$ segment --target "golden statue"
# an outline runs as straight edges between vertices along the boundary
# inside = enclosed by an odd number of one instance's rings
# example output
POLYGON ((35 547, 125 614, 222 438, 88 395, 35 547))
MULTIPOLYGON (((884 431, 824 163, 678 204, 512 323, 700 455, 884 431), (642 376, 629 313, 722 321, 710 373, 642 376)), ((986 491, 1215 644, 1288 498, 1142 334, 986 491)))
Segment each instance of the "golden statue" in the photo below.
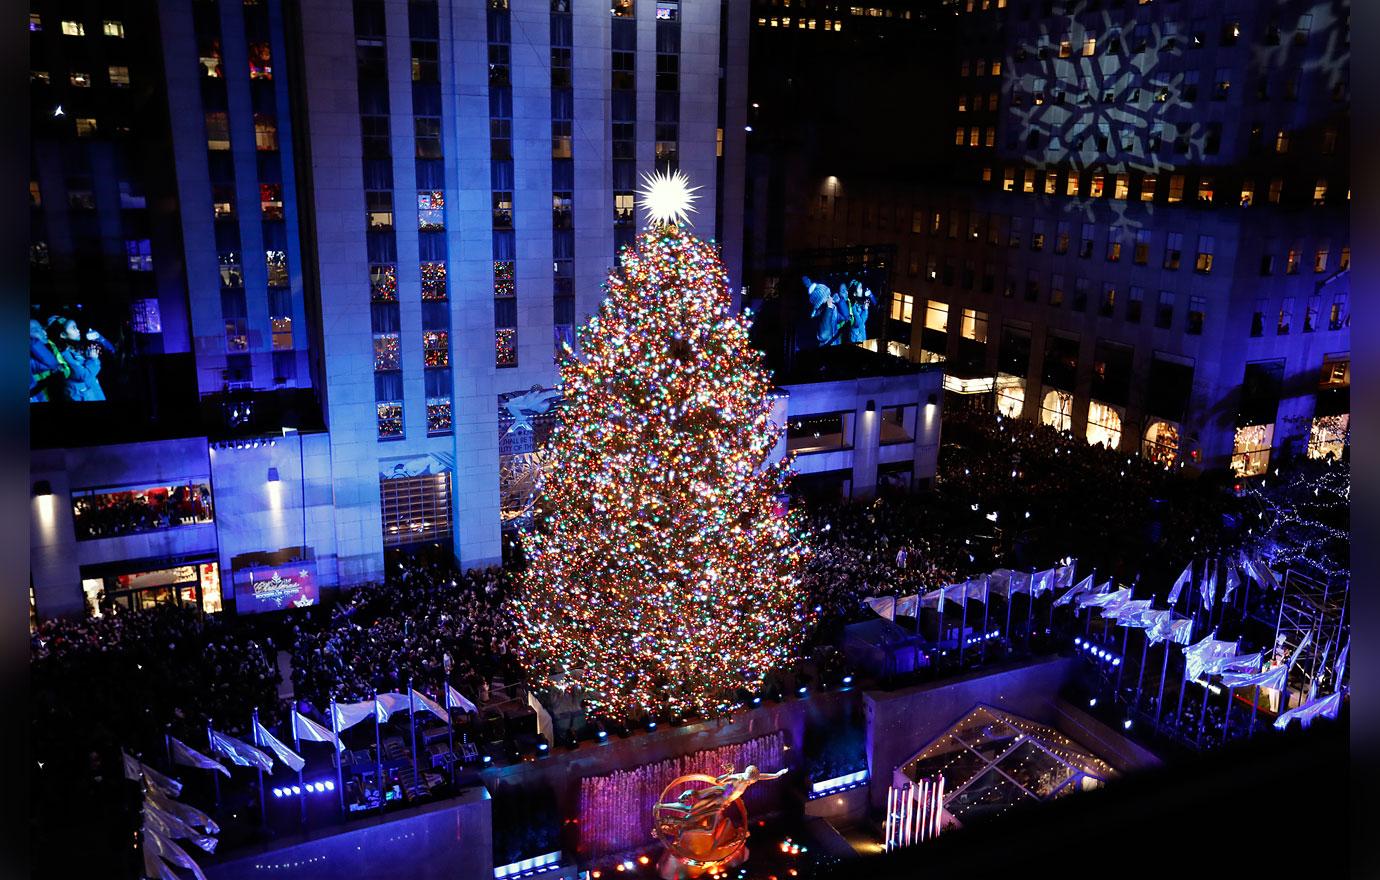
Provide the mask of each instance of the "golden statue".
POLYGON ((746 810, 741 800, 748 788, 757 782, 779 778, 786 773, 785 769, 772 773, 762 773, 755 765, 749 765, 742 773, 728 772, 716 777, 705 774, 689 774, 673 780, 664 790, 654 809, 655 835, 667 848, 658 869, 663 880, 691 880, 709 872, 735 866, 747 858, 748 823, 746 810))

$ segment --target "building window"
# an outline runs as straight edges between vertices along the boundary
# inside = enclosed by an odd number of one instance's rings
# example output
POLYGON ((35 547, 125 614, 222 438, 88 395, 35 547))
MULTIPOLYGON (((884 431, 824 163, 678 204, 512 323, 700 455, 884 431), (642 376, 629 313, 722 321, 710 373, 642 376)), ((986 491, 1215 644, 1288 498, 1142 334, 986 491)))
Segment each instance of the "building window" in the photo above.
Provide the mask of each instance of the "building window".
POLYGON ((1208 274, 1212 271, 1214 256, 1215 241, 1213 236, 1199 235, 1195 263, 1195 272, 1202 274, 1208 274))
POLYGON ((1274 424, 1250 425, 1238 428, 1235 433, 1231 466, 1237 476, 1248 477, 1264 474, 1268 468, 1272 447, 1274 424))
POLYGON ((1306 301, 1303 332, 1315 332, 1317 328, 1320 303, 1320 297, 1316 295, 1311 295, 1306 301))
POLYGON ((1114 316, 1115 307, 1117 296, 1117 291, 1115 283, 1109 282, 1105 282, 1103 286, 1102 296, 1100 302, 1098 312, 1099 316, 1109 318, 1114 316))
POLYGON ((271 317, 272 337, 272 347, 275 351, 284 350, 289 350, 293 349, 292 321, 291 316, 271 317))
POLYGON ((1023 414, 1025 401, 1025 378, 999 372, 996 378, 996 409, 1003 417, 1017 419, 1021 418, 1023 414))
POLYGON ((224 112, 207 112, 205 116, 205 124, 207 136, 207 149, 215 151, 230 150, 230 130, 228 114, 224 112))
POLYGON ((367 228, 371 231, 391 231, 394 225, 393 196, 392 191, 386 190, 376 191, 368 189, 365 193, 366 207, 366 220, 367 228))
POLYGON ((1142 202, 1153 202, 1157 184, 1157 177, 1154 175, 1145 175, 1142 179, 1140 197, 1142 202))
POLYGON ((1213 179, 1209 177, 1203 177, 1199 179, 1197 194, 1197 199, 1199 203, 1206 204, 1211 204, 1214 200, 1214 192, 1213 179))
POLYGON ((1283 178, 1277 177, 1272 179, 1269 186, 1268 199, 1269 203, 1273 205, 1278 205, 1282 199, 1283 178))
POLYGON ((254 113, 255 139, 257 151, 275 151, 279 149, 276 119, 270 114, 254 113))
MULTIPOLYGON (((423 232, 432 232, 445 231, 445 214, 444 210, 445 202, 443 190, 418 192, 418 206, 419 230, 423 232)), ((511 219, 511 201, 508 208, 511 219)))
POLYGON ((97 121, 93 118, 77 118, 75 121, 75 132, 77 136, 83 138, 96 136, 97 130, 97 121))
POLYGON ((1106 254, 1106 259, 1110 262, 1117 262, 1121 259, 1122 245, 1122 229, 1119 227, 1109 227, 1108 234, 1106 254))
POLYGON ((1349 414, 1344 413, 1327 416, 1317 416, 1311 421, 1307 452, 1309 459, 1341 459, 1345 451, 1349 438, 1349 414))
POLYGON ((1140 323, 1142 316, 1143 309, 1144 291, 1142 287, 1136 286, 1131 286, 1128 293, 1127 308, 1125 318, 1129 323, 1140 323))
POLYGON ((448 398, 428 398, 426 403, 427 411, 427 431, 429 436, 450 434, 453 429, 452 401, 448 398))
POLYGON ((1329 245, 1326 241, 1318 244, 1315 251, 1314 264, 1313 269, 1315 273, 1322 273, 1327 272, 1329 256, 1329 245))
POLYGON ((1072 425, 1072 417, 1073 397, 1072 393, 1054 389, 1045 392, 1041 405, 1041 423, 1051 427, 1058 431, 1067 432, 1071 431, 1072 425))
POLYGON ((1290 138, 1289 132, 1283 128, 1277 131, 1275 142, 1275 152, 1278 154, 1287 154, 1289 150, 1290 138))
POLYGON ((150 239, 126 240, 127 267, 132 271, 149 272, 153 271, 150 243, 150 239))
POLYGON ((1169 203, 1178 203, 1182 201, 1184 195, 1185 183, 1185 175, 1179 174, 1170 175, 1170 183, 1168 199, 1169 203))
POLYGON ((127 66, 112 66, 108 66, 108 75, 111 86, 119 88, 128 87, 130 83, 129 74, 129 70, 127 66))
POLYGON ((1120 448, 1122 429, 1122 415, 1117 407, 1091 399, 1089 405, 1086 434, 1086 440, 1091 445, 1101 445, 1110 450, 1116 450, 1120 448))
POLYGON ((1255 189, 1254 180, 1247 179, 1242 182, 1239 201, 1240 206, 1244 208, 1253 205, 1255 189))
POLYGON ((1285 272, 1290 275, 1298 273, 1301 262, 1301 252, 1299 248, 1295 247, 1288 250, 1286 258, 1286 265, 1285 272))
POLYGON ((400 343, 399 334, 395 332, 373 334, 374 346, 374 368, 376 372, 401 370, 400 343))
POLYGON ((271 288, 285 288, 289 286, 289 278, 286 253, 282 250, 270 249, 265 252, 267 275, 267 285, 271 288))
POLYGON ((1339 293, 1334 295, 1329 315, 1329 330, 1339 330, 1349 325, 1349 314, 1347 310, 1347 301, 1348 297, 1346 293, 1339 293))
POLYGON ((252 80, 272 80, 271 56, 269 44, 265 42, 251 42, 248 47, 249 76, 252 80))
POLYGON ((1255 306, 1253 311, 1250 332, 1251 337, 1256 338, 1264 335, 1265 315, 1268 303, 1266 297, 1258 297, 1255 302, 1255 306))
POLYGON ((1153 463, 1169 467, 1178 459, 1181 440, 1178 426, 1168 421, 1156 420, 1150 424, 1145 435, 1142 454, 1153 463))
POLYGON ((62 34, 68 36, 85 36, 84 24, 82 22, 70 20, 62 20, 62 34))
POLYGON ((404 433, 403 424, 403 405, 401 401, 384 401, 376 403, 377 431, 377 436, 381 439, 402 438, 404 433))
POLYGON ((428 367, 444 367, 449 365, 448 332, 444 330, 425 330, 423 334, 423 343, 424 365, 428 367))
POLYGON ((1206 298, 1199 296, 1190 296, 1185 332, 1190 335, 1202 335, 1205 320, 1206 298))
POLYGON ((71 86, 79 88, 89 88, 91 85, 91 76, 87 73, 74 71, 69 74, 69 82, 71 86))
POLYGON ((1156 328, 1169 329, 1172 325, 1175 296, 1173 292, 1161 290, 1158 295, 1155 323, 1156 328))
POLYGON ((1055 308, 1062 307, 1065 295, 1065 277, 1061 274, 1055 274, 1051 276, 1051 283, 1049 297, 1048 301, 1050 306, 1055 308))
POLYGON ((988 317, 987 312, 964 308, 962 312, 960 335, 964 339, 975 341, 981 343, 987 343, 988 323, 988 317))
POLYGON ((259 183, 262 219, 270 221, 280 221, 284 219, 284 210, 281 189, 281 184, 273 183, 259 183))
POLYGON ((1350 250, 1349 245, 1341 247, 1338 270, 1341 271, 1349 270, 1350 266, 1350 250))
POLYGON ((928 299, 926 312, 925 329, 940 332, 947 332, 949 308, 947 303, 928 299))
POLYGON ((104 36, 118 38, 123 38, 125 34, 124 26, 122 22, 117 20, 105 20, 103 23, 103 32, 104 36))
POLYGON ((911 294, 907 294, 897 291, 893 291, 890 318, 908 324, 912 323, 913 302, 914 298, 911 294))
POLYGON ((1281 304, 1277 319, 1277 336, 1289 335, 1295 303, 1294 297, 1286 297, 1282 299, 1281 304))
POLYGON ((421 297, 423 301, 443 301, 447 299, 447 271, 445 262, 424 262, 420 263, 421 285, 421 297))
POLYGON ((1089 223, 1083 223, 1081 232, 1079 257, 1086 259, 1091 257, 1095 244, 1095 224, 1089 223))
POLYGON ((398 297, 397 292, 397 268, 395 264, 371 264, 370 271, 371 301, 376 302, 396 302, 398 297))
POLYGON ((516 334, 516 328, 497 328, 495 332, 495 347, 496 367, 512 367, 517 365, 516 334))
POLYGON ((1089 196, 1093 198, 1101 198, 1104 193, 1105 176, 1101 173, 1094 173, 1091 178, 1089 196))

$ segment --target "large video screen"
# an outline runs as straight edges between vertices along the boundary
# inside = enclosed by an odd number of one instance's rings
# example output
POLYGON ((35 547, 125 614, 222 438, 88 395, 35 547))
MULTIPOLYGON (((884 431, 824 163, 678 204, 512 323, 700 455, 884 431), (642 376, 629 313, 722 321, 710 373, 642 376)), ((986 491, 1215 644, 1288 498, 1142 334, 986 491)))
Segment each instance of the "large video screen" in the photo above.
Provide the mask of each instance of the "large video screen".
POLYGON ((99 312, 81 305, 50 307, 35 306, 30 313, 30 375, 29 398, 31 403, 60 402, 99 402, 123 397, 129 378, 129 366, 135 354, 132 332, 157 333, 161 331, 157 299, 139 301, 132 320, 99 312))
POLYGON ((800 261, 798 278, 781 295, 795 300, 793 311, 797 317, 795 337, 798 350, 841 345, 859 345, 882 337, 886 319, 885 308, 889 298, 889 262, 884 255, 871 249, 850 249, 846 251, 817 253, 800 261))

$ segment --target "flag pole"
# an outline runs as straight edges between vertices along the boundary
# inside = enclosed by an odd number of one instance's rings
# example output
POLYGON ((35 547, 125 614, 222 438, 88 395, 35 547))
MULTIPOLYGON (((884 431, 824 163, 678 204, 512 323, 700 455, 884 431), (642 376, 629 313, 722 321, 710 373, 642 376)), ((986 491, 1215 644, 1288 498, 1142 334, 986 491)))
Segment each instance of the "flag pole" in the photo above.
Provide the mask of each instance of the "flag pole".
MULTIPOLYGON (((299 779, 298 790, 301 823, 305 827, 307 815, 305 798, 306 796, 303 769, 298 769, 297 774, 299 779)), ((293 707, 291 719, 294 741, 294 751, 300 756, 302 752, 300 744, 300 737, 296 720, 297 710, 293 707)))
MULTIPOLYGON (((213 779, 215 798, 215 808, 218 815, 221 810, 221 796, 219 778, 219 771, 213 771, 212 775, 213 779)), ((212 736, 213 719, 208 717, 207 724, 208 752, 214 755, 215 751, 214 746, 214 740, 212 736)))
POLYGON ((968 607, 968 582, 966 579, 962 586, 962 592, 963 602, 960 626, 960 636, 958 658, 958 663, 960 672, 963 666, 963 657, 967 639, 966 623, 968 607))
POLYGON ((1120 656, 1121 662, 1116 666, 1117 672, 1115 690, 1118 699, 1120 696, 1120 687, 1125 667, 1126 654, 1129 646, 1129 633, 1132 627, 1123 625, 1123 644, 1120 656))
POLYGON ((1200 712, 1200 717, 1196 739, 1196 744, 1201 747, 1205 724, 1205 715, 1210 693, 1211 673, 1207 673, 1204 686, 1200 712))
POLYGON ((985 664, 987 649, 989 626, 990 592, 990 575, 984 575, 984 606, 983 629, 981 647, 981 663, 985 664))
POLYGON ((374 694, 375 709, 374 714, 376 738, 376 780, 379 799, 379 810, 383 811, 386 799, 384 785, 380 726, 379 707, 376 688, 374 694))
POLYGON ((1227 697, 1222 736, 1222 745, 1225 747, 1228 741, 1228 736, 1230 725, 1230 717, 1234 699, 1234 688, 1227 686, 1224 681, 1223 687, 1226 692, 1227 697))
MULTIPOLYGON (((453 722, 455 707, 451 706, 450 694, 451 686, 448 672, 445 678, 445 701, 447 708, 448 738, 448 745, 450 752, 450 765, 452 785, 455 781, 455 761, 453 731, 453 722)), ((917 620, 919 615, 919 609, 917 604, 917 620)))
MULTIPOLYGON (((1148 653, 1149 639, 1148 629, 1144 634, 1142 653, 1142 657, 1139 666, 1138 676, 1135 699, 1135 709, 1139 711, 1142 692, 1143 678, 1148 653)), ((1125 661, 1123 657, 1123 666, 1125 661)))
POLYGON ((415 704, 415 692, 412 677, 408 679, 408 698, 410 731, 411 741, 413 770, 416 778, 420 783, 421 775, 421 769, 416 745, 415 704))
POLYGON ((342 743, 338 726, 338 721, 336 709, 336 695, 332 693, 330 708, 333 735, 335 739, 335 760, 337 772, 337 787, 342 816, 346 814, 343 781, 342 743))
MULTIPOLYGON (((258 774, 258 791, 261 810, 261 826, 267 829, 266 814, 266 803, 263 774, 263 767, 256 762, 256 766, 258 774)), ((259 715, 258 707, 254 707, 252 715, 252 738, 256 744, 263 744, 258 742, 259 715)))
POLYGON ((1254 688, 1252 707, 1252 712, 1249 724, 1248 733, 1248 738, 1253 738, 1256 721, 1256 717, 1258 713, 1259 698, 1261 687, 1257 684, 1254 688))
POLYGON ((1027 654, 1030 648, 1030 638, 1033 627, 1033 605, 1035 598, 1035 577, 1033 572, 1028 583, 1028 594, 1027 623, 1025 637, 1027 654))
POLYGON ((1011 605, 1015 590, 1015 585, 1012 578, 1008 577, 1006 599, 1006 618, 1004 634, 1005 648, 1005 655, 1009 656, 1013 647, 1010 632, 1011 605))
POLYGON ((1186 690, 1188 666, 1186 656, 1185 658, 1185 664, 1181 680, 1181 684, 1175 718, 1175 729, 1177 733, 1182 720, 1183 704, 1186 690))
POLYGON ((1166 639, 1162 665, 1162 672, 1156 701, 1155 718, 1154 725, 1157 732, 1161 716, 1167 672, 1168 661, 1174 642, 1170 639, 1166 639))

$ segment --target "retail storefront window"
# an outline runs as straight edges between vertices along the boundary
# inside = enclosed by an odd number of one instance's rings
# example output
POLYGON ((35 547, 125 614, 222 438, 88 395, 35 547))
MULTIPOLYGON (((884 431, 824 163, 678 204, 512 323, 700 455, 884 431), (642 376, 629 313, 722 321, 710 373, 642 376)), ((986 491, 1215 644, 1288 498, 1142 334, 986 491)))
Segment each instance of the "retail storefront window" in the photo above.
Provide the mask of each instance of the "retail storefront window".
POLYGON ((78 540, 96 539, 161 530, 214 521, 210 489, 208 483, 190 482, 182 485, 87 490, 73 493, 74 523, 78 540))
POLYGON ((999 372, 996 378, 996 401, 997 411, 1004 417, 1017 419, 1022 417, 1025 403, 1025 378, 999 372))
POLYGON ((1045 393, 1041 407, 1041 420, 1043 424, 1050 426, 1059 431, 1071 432, 1072 424, 1072 415, 1073 395, 1068 392, 1052 389, 1045 393))
POLYGON ((1242 477, 1256 476, 1265 473, 1268 468, 1272 447, 1274 424, 1248 425, 1236 429, 1231 465, 1233 472, 1242 477))
POLYGON ((1181 436, 1178 426, 1168 421, 1154 421, 1149 425, 1144 438, 1143 453, 1150 461, 1167 467, 1175 463, 1180 455, 1181 436))
POLYGON ((1101 444, 1112 451, 1120 448, 1122 429, 1122 415, 1117 407, 1094 400, 1089 405, 1086 439, 1090 445, 1101 444))

